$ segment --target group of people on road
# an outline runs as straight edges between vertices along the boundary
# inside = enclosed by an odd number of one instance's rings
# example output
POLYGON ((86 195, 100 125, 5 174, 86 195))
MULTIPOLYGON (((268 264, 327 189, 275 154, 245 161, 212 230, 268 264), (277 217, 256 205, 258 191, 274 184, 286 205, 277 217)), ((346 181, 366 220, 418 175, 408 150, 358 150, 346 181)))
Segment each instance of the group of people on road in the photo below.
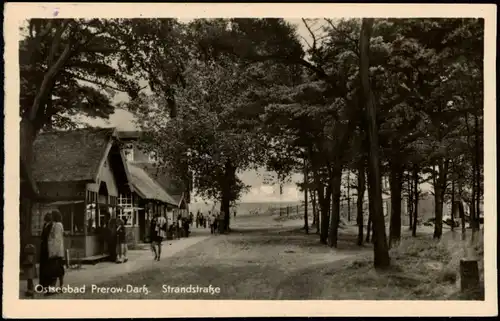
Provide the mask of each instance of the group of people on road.
MULTIPOLYGON (((210 227, 211 234, 219 234, 223 232, 224 217, 222 213, 212 213, 210 210, 206 216, 199 209, 195 217, 190 211, 189 216, 185 217, 179 214, 176 221, 169 225, 166 218, 157 214, 153 218, 150 223, 150 235, 151 249, 154 255, 154 260, 160 261, 162 244, 163 240, 167 238, 167 234, 175 235, 179 240, 181 236, 189 237, 190 231, 190 227, 195 223, 197 228, 201 227, 204 228, 210 227)), ((236 217, 236 212, 234 212, 234 217, 236 217)))
MULTIPOLYGON (((213 214, 210 210, 206 216, 198 210, 196 217, 196 227, 210 228, 211 234, 215 234, 220 233, 224 230, 224 217, 223 213, 219 212, 213 212, 213 214)), ((236 211, 232 214, 236 217, 236 211)))

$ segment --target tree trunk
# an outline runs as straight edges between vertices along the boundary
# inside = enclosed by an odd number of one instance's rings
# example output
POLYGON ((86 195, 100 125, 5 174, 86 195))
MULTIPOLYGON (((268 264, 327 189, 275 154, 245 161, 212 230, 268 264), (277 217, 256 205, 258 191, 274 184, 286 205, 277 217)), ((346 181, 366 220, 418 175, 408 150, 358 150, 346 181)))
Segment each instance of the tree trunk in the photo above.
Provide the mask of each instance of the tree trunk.
MULTIPOLYGON (((20 165, 22 166, 21 170, 26 171, 25 175, 27 180, 26 184, 31 186, 30 188, 35 189, 35 195, 37 187, 36 184, 33 180, 32 170, 33 146, 38 131, 28 119, 23 118, 20 123, 20 165)), ((31 208, 32 204, 31 199, 35 196, 28 192, 25 188, 21 189, 21 183, 20 185, 20 215, 22 219, 23 226, 20 229, 20 242, 22 246, 20 250, 20 256, 24 257, 24 245, 30 243, 31 233, 32 212, 31 208)))
POLYGON ((401 238, 401 199, 402 179, 403 171, 401 166, 397 162, 393 162, 391 165, 391 175, 390 179, 391 197, 390 237, 390 246, 397 244, 401 238))
POLYGON ((330 224, 330 228, 328 240, 328 245, 331 247, 337 247, 338 233, 338 229, 340 218, 340 199, 341 195, 342 175, 342 167, 335 166, 332 170, 333 171, 332 186, 332 208, 330 224))
POLYGON ((331 187, 327 186, 325 191, 323 186, 320 185, 318 189, 318 194, 321 218, 320 219, 320 242, 323 244, 327 244, 328 231, 330 214, 330 201, 331 195, 330 188, 331 187))
MULTIPOLYGON (((454 175, 455 173, 453 172, 453 175, 451 181, 452 184, 451 189, 451 210, 450 214, 451 218, 451 230, 454 231, 455 225, 454 227, 455 221, 455 213, 456 209, 455 202, 455 182, 454 175)), ((454 165, 453 167, 453 171, 454 171, 454 165)))
POLYGON ((380 167, 378 133, 376 111, 373 94, 371 90, 369 75, 369 46, 374 19, 372 18, 363 18, 360 36, 360 74, 362 90, 366 105, 366 114, 368 122, 369 160, 369 173, 370 187, 373 191, 374 210, 372 218, 374 227, 374 264, 375 268, 387 268, 390 264, 390 260, 386 238, 385 222, 383 213, 381 180, 380 167))
POLYGON ((462 240, 465 240, 466 226, 465 216, 465 212, 463 206, 463 202, 462 195, 463 191, 462 188, 462 184, 461 180, 458 180, 458 192, 459 204, 456 206, 458 206, 459 216, 461 220, 461 226, 462 236, 462 240))
POLYGON ((461 218, 461 222, 462 230, 461 228, 462 236, 462 240, 465 240, 466 238, 466 229, 465 224, 466 226, 465 217, 465 213, 462 201, 460 200, 457 204, 458 209, 460 218, 461 218))
POLYGON ((409 219, 409 229, 411 232, 413 225, 413 186, 411 176, 411 172, 408 172, 407 186, 408 188, 408 195, 407 208, 409 219))
MULTIPOLYGON (((309 233, 308 212, 308 182, 309 184, 307 162, 306 158, 304 158, 304 225, 305 233, 307 234, 309 233)), ((298 213, 298 208, 297 211, 298 213)))
POLYGON ((472 230, 473 233, 475 229, 476 207, 476 191, 475 174, 472 181, 472 192, 470 205, 469 224, 472 230))
POLYGON ((412 236, 416 238, 416 233, 418 220, 418 216, 419 194, 419 189, 418 191, 419 183, 419 169, 417 165, 414 165, 413 172, 413 184, 414 182, 413 190, 413 194, 414 202, 413 211, 414 209, 413 215, 412 236))
POLYGON ((443 202, 446 189, 447 181, 447 176, 449 160, 443 160, 441 157, 438 161, 438 171, 437 176, 435 180, 434 192, 435 200, 435 226, 433 238, 440 239, 442 235, 443 215, 443 202))
POLYGON ((29 117, 30 121, 34 122, 36 120, 39 110, 44 104, 45 99, 50 96, 50 89, 51 85, 66 62, 70 57, 72 53, 70 43, 68 43, 65 47, 63 52, 56 61, 54 65, 50 66, 48 70, 44 75, 43 79, 38 90, 32 105, 29 111, 29 117))
POLYGON ((372 240, 372 232, 373 228, 372 224, 373 208, 373 189, 370 188, 370 182, 368 172, 367 174, 367 178, 368 178, 367 182, 368 196, 368 213, 367 230, 365 242, 368 243, 372 240))
POLYGON ((222 230, 225 232, 230 232, 230 214, 231 190, 232 186, 234 185, 236 172, 236 169, 229 160, 225 165, 224 179, 222 183, 222 188, 221 211, 224 217, 222 230))
POLYGON ((348 171, 347 174, 347 202, 348 217, 347 219, 349 223, 351 220, 350 196, 350 171, 348 171))
POLYGON ((319 205, 317 201, 317 195, 316 191, 313 191, 314 198, 314 203, 313 203, 315 207, 316 217, 316 234, 320 234, 321 219, 320 216, 319 205))
POLYGON ((357 193, 358 191, 357 200, 357 216, 358 234, 358 238, 357 243, 359 246, 363 245, 363 230, 364 226, 363 213, 363 203, 365 191, 365 172, 363 161, 358 166, 358 172, 357 193))
POLYGON ((475 163, 475 170, 476 192, 476 211, 475 209, 476 215, 476 221, 475 230, 480 230, 480 219, 481 211, 480 207, 481 191, 481 163, 482 161, 480 145, 479 120, 477 113, 474 114, 475 126, 475 157, 474 155, 475 163))
POLYGON ((315 190, 313 189, 311 189, 310 192, 312 206, 313 216, 313 221, 312 226, 313 226, 317 227, 318 225, 316 214, 316 206, 315 201, 316 203, 315 190))

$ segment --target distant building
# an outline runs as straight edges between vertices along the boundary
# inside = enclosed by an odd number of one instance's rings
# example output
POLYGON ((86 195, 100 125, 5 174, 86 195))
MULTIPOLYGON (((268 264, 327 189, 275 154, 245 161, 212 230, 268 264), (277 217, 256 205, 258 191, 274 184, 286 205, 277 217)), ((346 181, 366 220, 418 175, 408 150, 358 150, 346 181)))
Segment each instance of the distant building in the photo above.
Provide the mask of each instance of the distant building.
MULTIPOLYGON (((140 131, 120 131, 118 134, 122 143, 122 149, 128 163, 134 168, 136 168, 136 172, 143 171, 148 176, 152 178, 159 187, 169 195, 175 204, 175 206, 170 208, 167 212, 167 218, 171 223, 177 220, 178 214, 185 217, 189 214, 190 192, 190 185, 175 178, 164 168, 157 167, 157 159, 154 152, 145 152, 141 140, 143 133, 140 131)), ((146 220, 151 219, 146 213, 146 220)))

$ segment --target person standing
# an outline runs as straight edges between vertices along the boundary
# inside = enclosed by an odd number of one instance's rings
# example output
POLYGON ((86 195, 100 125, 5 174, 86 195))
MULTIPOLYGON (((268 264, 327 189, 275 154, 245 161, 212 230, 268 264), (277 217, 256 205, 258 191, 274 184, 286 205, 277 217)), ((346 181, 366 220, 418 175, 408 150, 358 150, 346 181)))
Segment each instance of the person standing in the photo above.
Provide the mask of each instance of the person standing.
POLYGON ((180 239, 181 238, 182 226, 182 216, 179 214, 177 218, 176 229, 177 227, 177 239, 180 239))
POLYGON ((117 238, 117 249, 118 255, 116 263, 123 263, 128 261, 127 255, 126 236, 126 230, 125 223, 123 219, 118 219, 117 222, 116 232, 117 238))
POLYGON ((122 255, 124 255, 124 262, 127 262, 128 260, 128 252, 127 233, 127 218, 126 216, 122 216, 123 226, 123 237, 124 235, 123 241, 124 241, 122 245, 123 248, 122 255))
POLYGON ((213 234, 217 234, 218 228, 218 217, 217 213, 213 212, 215 213, 212 214, 211 221, 213 232, 213 234))
POLYGON ((109 237, 108 241, 109 259, 110 261, 115 262, 119 259, 117 255, 118 251, 118 246, 117 225, 117 219, 112 217, 109 221, 108 225, 109 233, 108 232, 109 237))
POLYGON ((218 233, 221 234, 223 233, 225 229, 224 214, 221 212, 219 212, 217 218, 217 223, 218 233))
POLYGON ((209 213, 208 221, 210 228, 211 235, 212 234, 214 234, 214 224, 213 215, 210 215, 210 211, 209 213))
POLYGON ((23 270, 27 283, 27 289, 26 293, 25 293, 27 297, 34 297, 35 292, 34 291, 34 280, 36 272, 36 261, 35 257, 36 251, 34 244, 27 244, 24 249, 25 256, 23 262, 23 270))
POLYGON ((50 271, 48 243, 50 233, 52 229, 53 222, 52 221, 52 213, 47 213, 44 217, 44 224, 42 229, 41 238, 39 262, 39 283, 45 291, 51 284, 50 275, 50 271))
POLYGON ((157 225, 159 215, 157 213, 152 219, 150 222, 150 227, 149 232, 151 245, 151 249, 154 254, 154 258, 155 262, 158 259, 159 255, 158 251, 161 251, 161 248, 158 248, 158 244, 157 225))
POLYGON ((156 218, 155 237, 155 247, 157 247, 157 252, 156 261, 160 261, 161 257, 162 247, 162 242, 165 237, 166 237, 167 223, 168 223, 166 218, 157 214, 156 218))
POLYGON ((49 261, 51 266, 50 280, 51 286, 56 286, 57 280, 59 280, 59 286, 62 287, 65 273, 64 266, 64 228, 62 222, 62 216, 60 212, 54 211, 52 213, 53 222, 51 230, 49 235, 48 242, 49 261))

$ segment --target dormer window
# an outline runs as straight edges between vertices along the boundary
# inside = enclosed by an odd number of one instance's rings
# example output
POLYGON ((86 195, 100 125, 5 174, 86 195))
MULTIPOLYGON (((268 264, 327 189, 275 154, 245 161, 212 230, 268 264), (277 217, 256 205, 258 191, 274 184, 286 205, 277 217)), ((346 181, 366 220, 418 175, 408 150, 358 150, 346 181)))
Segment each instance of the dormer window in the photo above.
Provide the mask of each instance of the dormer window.
POLYGON ((134 161, 134 150, 132 145, 130 144, 129 144, 125 146, 123 150, 125 156, 127 160, 131 162, 134 161))
POLYGON ((152 162, 153 163, 157 161, 157 156, 156 152, 153 151, 149 153, 149 162, 152 162))

